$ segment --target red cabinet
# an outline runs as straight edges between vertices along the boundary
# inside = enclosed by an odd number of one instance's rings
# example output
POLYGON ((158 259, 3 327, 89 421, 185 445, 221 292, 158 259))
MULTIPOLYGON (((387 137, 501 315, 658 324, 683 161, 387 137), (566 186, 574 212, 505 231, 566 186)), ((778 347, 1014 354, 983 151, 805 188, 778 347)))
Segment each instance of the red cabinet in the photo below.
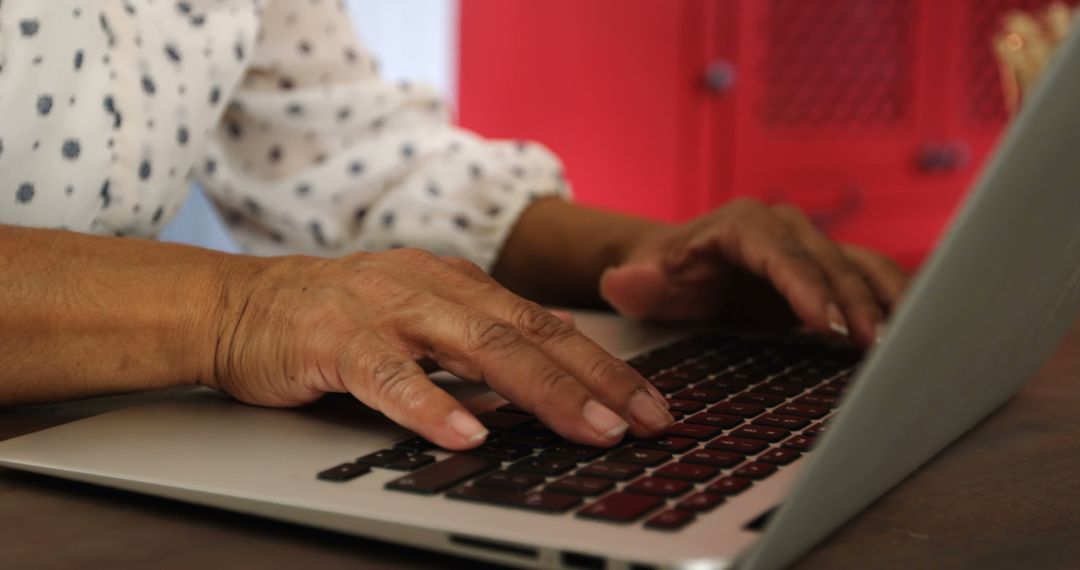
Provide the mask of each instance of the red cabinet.
POLYGON ((568 175, 581 202, 668 220, 685 220, 739 195, 800 205, 834 238, 884 249, 909 267, 918 264, 934 242, 1006 122, 991 44, 1006 10, 1046 5, 1048 0, 547 0, 461 0, 460 106, 462 124, 489 136, 534 138, 552 147, 566 162, 568 175))

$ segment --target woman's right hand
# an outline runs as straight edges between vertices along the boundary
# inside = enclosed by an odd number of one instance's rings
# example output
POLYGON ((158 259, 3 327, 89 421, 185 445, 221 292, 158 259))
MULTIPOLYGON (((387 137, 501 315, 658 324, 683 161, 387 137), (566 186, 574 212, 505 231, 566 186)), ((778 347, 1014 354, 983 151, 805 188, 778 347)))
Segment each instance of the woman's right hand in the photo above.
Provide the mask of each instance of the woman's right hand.
POLYGON ((290 257, 253 261, 255 269, 233 280, 226 290, 227 300, 214 357, 213 371, 203 382, 246 403, 277 407, 305 405, 330 392, 348 393, 403 426, 447 449, 472 448, 484 440, 488 432, 465 407, 428 378, 417 361, 426 358, 461 378, 483 382, 515 404, 531 412, 561 436, 586 444, 604 446, 617 442, 628 428, 635 436, 658 435, 673 421, 663 398, 642 376, 542 307, 508 292, 470 261, 436 256, 419 250, 402 249, 379 253, 362 253, 339 259, 290 257))

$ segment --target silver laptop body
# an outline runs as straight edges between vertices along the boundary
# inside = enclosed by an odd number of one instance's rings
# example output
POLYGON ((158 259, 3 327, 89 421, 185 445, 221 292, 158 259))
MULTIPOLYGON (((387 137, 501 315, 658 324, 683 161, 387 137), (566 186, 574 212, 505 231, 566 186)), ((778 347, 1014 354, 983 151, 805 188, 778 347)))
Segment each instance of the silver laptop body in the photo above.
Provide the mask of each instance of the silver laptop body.
MULTIPOLYGON (((676 533, 583 520, 571 514, 548 515, 384 490, 384 484, 401 474, 379 470, 342 485, 315 480, 316 471, 392 445, 410 435, 348 399, 332 398, 305 410, 267 410, 243 406, 205 390, 174 401, 113 412, 0 443, 0 465, 136 491, 518 566, 636 568, 777 568, 789 563, 1007 400, 1051 352, 1080 307, 1080 33, 1073 36, 984 172, 947 236, 920 275, 890 327, 887 339, 867 358, 827 435, 814 451, 676 533), (747 530, 746 524, 780 504, 762 531, 747 530)), ((674 333, 653 331, 608 317, 584 315, 579 326, 624 358, 672 339, 674 333)), ((470 408, 481 412, 504 403, 492 393, 462 393, 470 408)))

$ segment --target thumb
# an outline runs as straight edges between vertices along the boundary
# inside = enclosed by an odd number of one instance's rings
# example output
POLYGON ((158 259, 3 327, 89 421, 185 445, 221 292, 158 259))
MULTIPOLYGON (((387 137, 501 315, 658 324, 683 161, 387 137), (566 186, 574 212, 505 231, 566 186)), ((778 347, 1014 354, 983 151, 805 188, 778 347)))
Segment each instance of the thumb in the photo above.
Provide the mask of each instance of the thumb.
POLYGON ((643 319, 655 316, 663 301, 668 284, 668 277, 658 261, 643 261, 607 269, 602 275, 600 281, 600 296, 615 308, 621 315, 633 319, 643 319))

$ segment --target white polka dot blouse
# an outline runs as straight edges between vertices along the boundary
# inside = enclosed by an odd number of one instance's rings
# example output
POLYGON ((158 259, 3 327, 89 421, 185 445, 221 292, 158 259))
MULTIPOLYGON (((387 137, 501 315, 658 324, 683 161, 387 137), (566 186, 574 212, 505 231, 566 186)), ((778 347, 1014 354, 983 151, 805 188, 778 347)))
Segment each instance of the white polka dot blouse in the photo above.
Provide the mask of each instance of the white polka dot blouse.
POLYGON ((489 269, 519 213, 538 196, 569 194, 560 162, 543 146, 530 142, 486 140, 451 124, 447 107, 428 86, 382 81, 373 58, 361 47, 339 0, 0 0, 0 223, 123 236, 153 237, 181 206, 193 181, 202 184, 242 247, 259 255, 302 253, 330 256, 408 246, 464 257, 489 269))

